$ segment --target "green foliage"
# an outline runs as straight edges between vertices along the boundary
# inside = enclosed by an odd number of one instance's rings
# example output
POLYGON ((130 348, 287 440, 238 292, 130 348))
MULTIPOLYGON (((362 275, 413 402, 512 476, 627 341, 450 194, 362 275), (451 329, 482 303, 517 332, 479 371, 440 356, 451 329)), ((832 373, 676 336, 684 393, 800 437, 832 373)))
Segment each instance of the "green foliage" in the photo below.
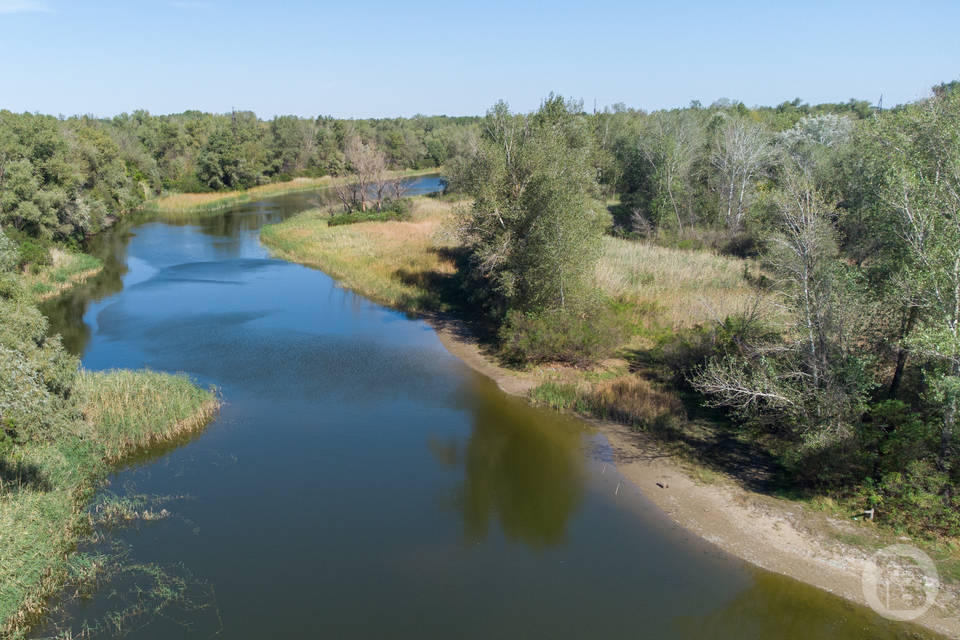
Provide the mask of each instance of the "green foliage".
POLYGON ((617 315, 604 309, 599 311, 577 312, 566 309, 553 309, 540 312, 509 311, 499 333, 502 356, 508 361, 514 363, 566 362, 575 365, 584 365, 610 355, 616 347, 622 343, 625 333, 622 321, 617 315))
POLYGON ((347 141, 357 136, 386 150, 391 169, 433 167, 446 160, 463 156, 472 147, 478 118, 417 117, 410 119, 368 120, 338 120, 323 117, 315 119, 280 115, 267 123, 248 111, 220 115, 193 111, 158 117, 141 110, 103 121, 86 117, 65 118, 0 111, 0 225, 44 246, 50 241, 79 241, 109 224, 113 219, 140 206, 148 198, 167 190, 194 192, 240 189, 297 176, 321 176, 345 171, 344 151, 347 141))
POLYGON ((488 112, 479 149, 461 169, 454 183, 474 197, 474 204, 463 227, 463 238, 470 254, 475 283, 487 283, 486 291, 503 302, 504 307, 536 313, 558 309, 582 310, 590 301, 594 271, 600 250, 600 238, 609 218, 593 197, 597 194, 596 172, 590 163, 591 136, 579 106, 552 95, 534 115, 515 115, 501 102, 488 112))
POLYGON ((530 398, 536 403, 547 406, 557 411, 563 411, 572 409, 576 406, 580 396, 579 392, 576 386, 572 384, 548 381, 539 385, 530 391, 530 398))
POLYGON ((25 266, 29 265, 40 266, 46 266, 52 264, 51 259, 50 252, 48 248, 30 240, 25 240, 19 246, 19 257, 18 262, 19 266, 25 266))
POLYGON ((265 132, 263 123, 251 112, 236 112, 232 114, 229 122, 218 122, 197 157, 197 175, 200 181, 212 190, 241 189, 252 187, 264 181, 263 174, 266 168, 267 151, 263 138, 265 132))
POLYGON ((924 460, 913 460, 900 470, 888 472, 876 481, 868 481, 857 489, 856 500, 876 509, 877 517, 882 521, 912 534, 956 536, 960 535, 960 497, 954 492, 955 481, 928 461, 924 460))
POLYGON ((395 199, 385 202, 380 210, 372 209, 365 212, 356 209, 346 212, 338 213, 330 216, 327 221, 328 226, 336 226, 361 222, 399 221, 408 219, 411 207, 409 201, 401 199, 395 199))
POLYGON ((0 274, 12 271, 21 263, 21 252, 14 242, 0 229, 0 274))
POLYGON ((39 311, 25 301, 23 292, 16 288, 0 299, 0 421, 7 436, 17 442, 54 437, 71 418, 70 395, 77 371, 78 361, 61 347, 59 337, 50 338, 46 335, 47 321, 39 311))

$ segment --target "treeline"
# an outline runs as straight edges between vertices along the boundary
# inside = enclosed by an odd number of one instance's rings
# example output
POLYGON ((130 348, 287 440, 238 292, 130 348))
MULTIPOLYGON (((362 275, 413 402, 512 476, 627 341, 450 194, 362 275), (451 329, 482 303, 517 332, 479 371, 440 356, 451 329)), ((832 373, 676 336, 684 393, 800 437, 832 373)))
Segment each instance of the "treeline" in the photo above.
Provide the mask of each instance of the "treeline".
POLYGON ((370 120, 341 120, 325 117, 313 119, 282 115, 265 122, 248 111, 221 115, 193 111, 158 117, 141 110, 110 119, 68 118, 0 111, 0 227, 25 247, 24 262, 43 261, 43 246, 54 241, 74 243, 97 231, 151 197, 168 191, 195 192, 240 189, 299 176, 341 175, 351 170, 348 151, 357 140, 381 150, 387 169, 426 168, 442 165, 451 156, 463 153, 472 143, 478 118, 441 116, 370 120))
POLYGON ((605 231, 642 241, 713 250, 757 258, 764 274, 755 279, 756 303, 711 325, 677 333, 657 346, 678 383, 702 394, 703 401, 724 409, 744 433, 776 454, 795 485, 854 499, 891 522, 930 533, 960 535, 960 443, 956 429, 960 404, 960 86, 952 83, 934 88, 932 97, 884 111, 862 102, 810 106, 794 101, 769 109, 727 102, 652 113, 619 108, 589 115, 576 103, 551 96, 535 114, 513 114, 501 103, 486 115, 477 152, 453 164, 453 184, 475 197, 462 229, 472 295, 495 321, 504 355, 519 362, 562 360, 580 364, 598 360, 629 340, 630 327, 617 317, 619 301, 600 299, 593 282, 600 235, 605 231))

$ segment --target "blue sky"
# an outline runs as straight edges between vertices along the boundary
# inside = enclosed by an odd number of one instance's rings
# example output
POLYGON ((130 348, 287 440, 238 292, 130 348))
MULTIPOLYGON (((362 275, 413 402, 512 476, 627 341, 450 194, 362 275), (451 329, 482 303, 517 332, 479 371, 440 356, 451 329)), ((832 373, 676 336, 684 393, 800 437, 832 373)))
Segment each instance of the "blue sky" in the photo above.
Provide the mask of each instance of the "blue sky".
POLYGON ((776 2, 628 2, 604 0, 534 4, 519 2, 342 2, 187 0, 138 0, 91 2, 80 0, 0 0, 0 108, 70 115, 80 113, 108 116, 142 107, 154 113, 178 112, 191 108, 217 112, 248 108, 265 117, 286 113, 346 117, 408 116, 414 114, 480 114, 500 98, 522 111, 533 109, 549 91, 583 99, 587 107, 621 102, 643 109, 683 106, 695 98, 706 104, 724 96, 753 104, 775 104, 798 96, 808 102, 841 101, 855 97, 892 105, 926 95, 931 84, 960 78, 960 2, 776 2))

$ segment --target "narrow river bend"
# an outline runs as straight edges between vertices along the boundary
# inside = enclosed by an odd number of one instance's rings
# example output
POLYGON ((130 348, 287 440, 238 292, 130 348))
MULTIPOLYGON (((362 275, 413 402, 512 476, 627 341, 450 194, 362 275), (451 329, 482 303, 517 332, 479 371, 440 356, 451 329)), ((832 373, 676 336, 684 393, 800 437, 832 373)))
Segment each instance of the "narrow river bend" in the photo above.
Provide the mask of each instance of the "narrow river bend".
MULTIPOLYGON (((124 546, 131 564, 161 568, 186 581, 192 600, 137 619, 123 631, 130 638, 406 638, 886 638, 914 636, 857 606, 725 556, 675 526, 636 490, 620 483, 603 441, 578 422, 506 396, 445 351, 431 328, 343 289, 321 272, 271 258, 259 242, 259 228, 312 206, 320 194, 281 196, 170 224, 151 219, 125 224, 100 237, 95 248, 106 260, 105 273, 43 309, 87 369, 146 368, 187 373, 201 383, 219 386, 225 403, 219 418, 198 436, 137 461, 113 476, 108 490, 121 496, 160 495, 169 517, 112 530, 82 550, 92 552, 124 546)), ((140 578, 123 572, 99 584, 87 598, 67 603, 61 625, 76 631, 135 599, 140 578)), ((420 178, 414 184, 421 192, 437 189, 437 178, 420 178)))

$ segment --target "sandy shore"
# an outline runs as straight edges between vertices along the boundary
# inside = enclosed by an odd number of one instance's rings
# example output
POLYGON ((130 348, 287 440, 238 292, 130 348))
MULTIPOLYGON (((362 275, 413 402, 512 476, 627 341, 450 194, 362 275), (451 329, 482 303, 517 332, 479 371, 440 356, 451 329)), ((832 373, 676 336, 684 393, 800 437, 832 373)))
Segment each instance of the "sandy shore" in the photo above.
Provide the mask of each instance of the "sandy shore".
MULTIPOLYGON (((717 478, 708 483, 699 481, 692 468, 669 455, 648 435, 609 421, 592 421, 612 446, 619 472, 678 524, 714 544, 726 552, 761 568, 791 577, 861 605, 868 606, 862 587, 863 570, 870 564, 873 552, 839 541, 843 534, 863 535, 865 528, 812 511, 801 504, 749 491, 730 479, 717 478)), ((483 353, 467 327, 454 319, 431 315, 427 319, 448 351, 478 372, 492 379, 506 393, 525 396, 536 383, 534 376, 502 368, 483 353)), ((960 592, 942 585, 934 606, 914 622, 930 630, 952 637, 960 637, 960 592)))

